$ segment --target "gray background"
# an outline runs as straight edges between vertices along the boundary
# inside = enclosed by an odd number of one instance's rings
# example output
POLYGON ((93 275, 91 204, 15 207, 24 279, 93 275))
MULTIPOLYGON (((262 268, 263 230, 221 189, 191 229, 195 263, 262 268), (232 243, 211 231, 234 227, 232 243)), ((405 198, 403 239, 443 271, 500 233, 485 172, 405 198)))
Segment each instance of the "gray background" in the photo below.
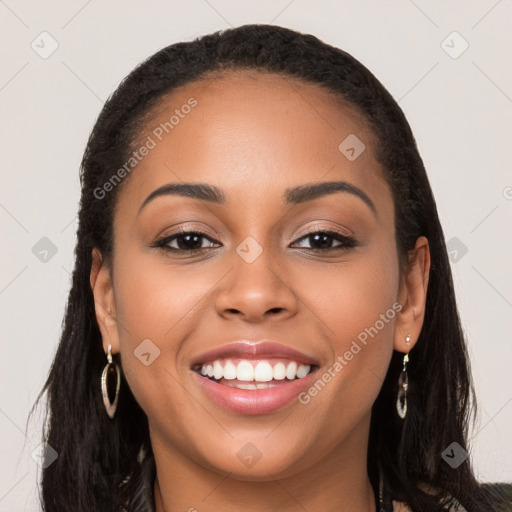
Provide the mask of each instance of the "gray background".
POLYGON ((119 82, 140 61, 168 44, 243 23, 274 23, 310 33, 353 54, 377 76, 399 102, 411 124, 431 180, 449 246, 462 320, 467 334, 480 410, 479 421, 472 434, 472 454, 479 479, 486 481, 512 481, 512 346, 510 339, 512 304, 512 244, 510 234, 512 215, 511 133, 512 109, 512 74, 510 66, 512 1, 324 1, 278 0, 253 2, 228 0, 154 1, 28 1, 0 0, 0 44, 2 60, 0 71, 0 128, 1 160, 0 221, 2 228, 0 307, 2 334, 0 417, 0 511, 37 510, 38 448, 42 414, 26 428, 27 414, 46 377, 57 344, 72 270, 79 192, 78 169, 87 138, 103 103, 119 82), (52 45, 58 43, 58 49, 48 57, 52 45))

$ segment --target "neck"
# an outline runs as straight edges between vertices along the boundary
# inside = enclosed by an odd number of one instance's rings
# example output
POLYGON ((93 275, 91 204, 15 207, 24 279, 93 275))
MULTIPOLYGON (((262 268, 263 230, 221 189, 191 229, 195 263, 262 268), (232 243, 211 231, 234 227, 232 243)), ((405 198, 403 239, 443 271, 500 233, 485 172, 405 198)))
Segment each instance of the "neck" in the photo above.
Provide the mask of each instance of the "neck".
POLYGON ((160 443, 157 435, 152 435, 153 450, 157 469, 154 490, 156 512, 188 511, 193 512, 211 512, 221 510, 225 512, 260 512, 264 510, 278 510, 282 512, 302 512, 306 510, 321 510, 325 512, 376 512, 374 492, 367 473, 366 460, 367 455, 368 425, 359 424, 347 438, 322 458, 303 471, 284 477, 269 473, 264 481, 239 480, 233 473, 220 473, 197 463, 175 448, 160 443))

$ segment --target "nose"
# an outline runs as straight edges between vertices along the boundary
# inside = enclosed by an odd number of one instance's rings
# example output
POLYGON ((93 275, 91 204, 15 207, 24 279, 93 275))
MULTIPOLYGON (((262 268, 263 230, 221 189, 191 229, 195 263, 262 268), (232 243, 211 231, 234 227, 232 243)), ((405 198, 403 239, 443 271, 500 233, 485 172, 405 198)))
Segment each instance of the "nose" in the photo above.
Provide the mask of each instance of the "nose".
POLYGON ((265 249, 254 261, 246 260, 237 253, 234 253, 232 269, 220 283, 222 287, 216 298, 216 307, 218 314, 228 319, 236 316, 248 322, 259 323, 270 319, 281 320, 292 317, 297 313, 298 307, 297 297, 292 290, 293 284, 288 282, 290 275, 284 271, 283 265, 276 260, 269 250, 265 249))

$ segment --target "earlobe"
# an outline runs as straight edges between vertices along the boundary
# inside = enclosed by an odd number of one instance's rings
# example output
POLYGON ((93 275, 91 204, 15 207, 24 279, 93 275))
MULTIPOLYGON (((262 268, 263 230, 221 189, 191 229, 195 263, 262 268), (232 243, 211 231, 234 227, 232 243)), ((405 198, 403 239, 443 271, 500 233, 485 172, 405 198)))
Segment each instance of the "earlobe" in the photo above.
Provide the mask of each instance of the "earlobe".
POLYGON ((403 274, 399 292, 399 301, 402 306, 395 325, 394 349, 401 352, 406 353, 414 346, 420 334, 423 324, 426 304, 430 267, 430 254, 428 240, 422 236, 417 239, 415 246, 409 253, 409 263, 403 274), (406 343, 407 336, 410 336, 410 342, 406 343))
POLYGON ((96 318, 103 340, 103 347, 106 354, 108 351, 108 346, 111 345, 113 354, 119 352, 119 345, 118 328, 116 319, 114 295, 110 269, 104 260, 99 250, 94 248, 92 252, 92 260, 90 282, 94 298, 96 318))

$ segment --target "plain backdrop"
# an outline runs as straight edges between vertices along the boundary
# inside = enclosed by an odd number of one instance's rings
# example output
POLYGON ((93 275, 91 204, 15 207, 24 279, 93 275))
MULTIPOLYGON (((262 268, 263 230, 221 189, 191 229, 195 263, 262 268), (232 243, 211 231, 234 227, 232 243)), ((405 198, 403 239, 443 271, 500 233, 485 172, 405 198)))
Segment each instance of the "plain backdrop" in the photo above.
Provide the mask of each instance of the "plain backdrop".
POLYGON ((449 247, 461 316, 468 341, 479 405, 479 421, 471 436, 473 462, 480 480, 512 482, 512 345, 510 341, 512 310, 512 175, 511 171, 512 75, 509 59, 512 47, 512 4, 509 0, 449 1, 397 0, 393 1, 213 0, 165 1, 30 1, 0 0, 0 126, 1 161, 0 220, 2 229, 0 287, 1 343, 0 448, 0 511, 38 511, 36 480, 40 472, 37 453, 40 441, 41 413, 27 429, 27 414, 45 380, 59 337, 72 270, 79 191, 78 169, 87 138, 105 100, 135 65, 162 47, 217 30, 248 23, 272 23, 310 33, 353 54, 374 73, 399 102, 414 131, 433 188, 449 247), (42 257, 40 247, 50 248, 42 257))

